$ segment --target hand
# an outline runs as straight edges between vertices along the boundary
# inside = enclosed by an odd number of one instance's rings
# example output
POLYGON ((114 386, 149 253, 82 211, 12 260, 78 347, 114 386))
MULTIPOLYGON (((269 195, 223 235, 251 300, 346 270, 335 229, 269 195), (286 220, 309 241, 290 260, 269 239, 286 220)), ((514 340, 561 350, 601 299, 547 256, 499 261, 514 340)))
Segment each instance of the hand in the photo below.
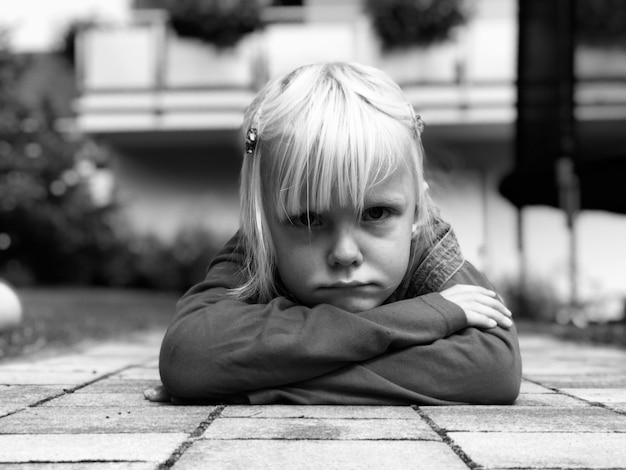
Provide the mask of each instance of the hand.
POLYGON ((171 398, 169 394, 162 385, 156 387, 148 389, 144 391, 144 398, 152 402, 170 402, 171 398))
POLYGON ((496 293, 490 290, 479 286, 458 284, 439 293, 446 299, 456 304, 462 308, 466 316, 469 326, 481 328, 493 328, 499 326, 505 328, 509 328, 514 324, 511 320, 512 314, 499 299, 496 293))

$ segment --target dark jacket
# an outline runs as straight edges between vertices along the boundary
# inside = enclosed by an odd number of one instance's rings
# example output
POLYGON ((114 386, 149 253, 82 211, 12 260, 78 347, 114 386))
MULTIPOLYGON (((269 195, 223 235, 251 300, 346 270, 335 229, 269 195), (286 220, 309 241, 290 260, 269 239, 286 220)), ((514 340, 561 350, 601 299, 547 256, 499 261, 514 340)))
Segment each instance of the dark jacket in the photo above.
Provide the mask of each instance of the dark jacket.
POLYGON ((462 257, 458 243, 449 225, 439 222, 437 240, 426 255, 412 263, 401 285, 385 304, 365 312, 351 313, 330 305, 304 307, 285 297, 278 297, 265 304, 241 302, 228 297, 227 290, 236 286, 243 259, 236 235, 213 260, 203 281, 191 288, 179 301, 176 315, 163 340, 160 358, 160 371, 164 387, 179 400, 264 404, 274 403, 395 405, 404 404, 512 404, 518 396, 521 378, 521 360, 515 327, 482 330, 468 327, 465 315, 459 306, 445 299, 438 292, 457 284, 472 284, 493 288, 487 279, 462 257))

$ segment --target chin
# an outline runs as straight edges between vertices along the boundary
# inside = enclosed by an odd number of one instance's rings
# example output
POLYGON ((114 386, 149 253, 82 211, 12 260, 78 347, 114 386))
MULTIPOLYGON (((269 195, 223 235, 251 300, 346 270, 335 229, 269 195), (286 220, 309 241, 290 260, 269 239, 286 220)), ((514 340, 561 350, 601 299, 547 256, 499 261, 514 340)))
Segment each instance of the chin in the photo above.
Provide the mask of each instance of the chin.
POLYGON ((358 299, 360 300, 349 300, 336 302, 332 302, 332 305, 352 313, 356 313, 366 311, 374 308, 380 305, 382 303, 370 299, 366 300, 358 299))

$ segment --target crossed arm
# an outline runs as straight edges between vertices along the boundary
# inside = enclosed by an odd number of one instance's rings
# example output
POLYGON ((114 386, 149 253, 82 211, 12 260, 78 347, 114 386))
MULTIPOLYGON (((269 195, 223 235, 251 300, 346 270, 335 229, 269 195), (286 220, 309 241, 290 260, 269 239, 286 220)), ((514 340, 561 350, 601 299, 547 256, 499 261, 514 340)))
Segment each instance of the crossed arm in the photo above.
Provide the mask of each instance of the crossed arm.
MULTIPOLYGON (((438 292, 383 305, 367 312, 351 313, 329 305, 321 305, 309 308, 298 305, 285 298, 277 298, 266 304, 250 304, 227 298, 227 288, 235 286, 238 263, 232 252, 216 258, 203 282, 192 288, 179 302, 177 314, 163 341, 160 360, 161 377, 167 393, 181 400, 238 401, 243 397, 253 404, 285 402, 307 404, 510 403, 517 397, 521 374, 521 361, 514 327, 492 326, 483 306, 473 308, 475 296, 467 292, 487 291, 488 281, 468 263, 438 292)), ((492 314, 505 326, 503 315, 492 314)))

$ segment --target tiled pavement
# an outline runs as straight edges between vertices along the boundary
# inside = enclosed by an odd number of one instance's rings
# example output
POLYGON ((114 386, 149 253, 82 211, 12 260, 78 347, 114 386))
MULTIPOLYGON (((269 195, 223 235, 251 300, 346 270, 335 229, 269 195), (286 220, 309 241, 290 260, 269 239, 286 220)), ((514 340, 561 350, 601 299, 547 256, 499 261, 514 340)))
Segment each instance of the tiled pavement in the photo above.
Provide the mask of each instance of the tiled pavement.
POLYGON ((495 469, 626 468, 626 350, 567 343, 544 335, 521 335, 525 378, 520 398, 514 406, 400 407, 270 406, 178 406, 150 403, 143 399, 142 390, 158 383, 156 354, 161 335, 153 332, 126 342, 98 344, 75 353, 39 359, 0 362, 0 469, 74 469, 139 470, 160 468, 187 469, 410 469, 453 469, 482 468, 495 469))

